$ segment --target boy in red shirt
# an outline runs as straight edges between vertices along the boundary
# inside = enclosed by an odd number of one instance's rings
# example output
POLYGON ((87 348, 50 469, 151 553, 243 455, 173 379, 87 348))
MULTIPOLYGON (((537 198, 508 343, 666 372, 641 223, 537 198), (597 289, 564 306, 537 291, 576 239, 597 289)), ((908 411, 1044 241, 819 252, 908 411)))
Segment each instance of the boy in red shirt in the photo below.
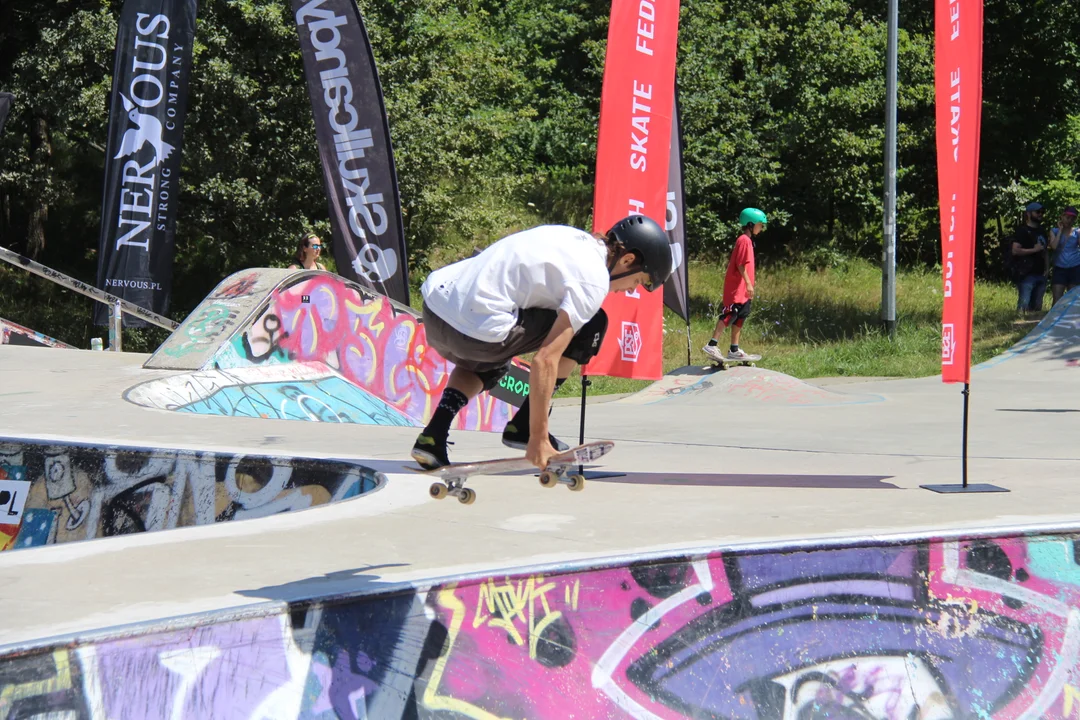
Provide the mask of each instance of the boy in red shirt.
POLYGON ((755 291, 755 271, 753 239, 765 229, 767 219, 764 212, 755 208, 745 208, 739 216, 742 233, 737 240, 730 259, 725 279, 721 311, 712 337, 702 352, 716 360, 738 360, 761 359, 746 353, 739 348, 739 341, 743 324, 749 316, 755 291), (731 324, 731 346, 725 357, 717 345, 727 326, 731 324))

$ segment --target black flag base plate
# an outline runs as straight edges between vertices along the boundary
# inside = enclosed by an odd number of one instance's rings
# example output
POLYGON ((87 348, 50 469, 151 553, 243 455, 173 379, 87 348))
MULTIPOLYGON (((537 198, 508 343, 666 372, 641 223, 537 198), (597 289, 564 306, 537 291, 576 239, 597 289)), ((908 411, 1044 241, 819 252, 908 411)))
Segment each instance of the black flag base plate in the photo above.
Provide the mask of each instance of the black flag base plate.
POLYGON ((944 494, 960 494, 993 493, 1010 492, 1009 489, 994 485, 985 483, 975 483, 965 486, 962 484, 934 484, 920 485, 921 488, 937 493, 944 494))
POLYGON ((591 471, 583 471, 581 474, 588 480, 608 478, 623 477, 627 474, 624 473, 591 471))

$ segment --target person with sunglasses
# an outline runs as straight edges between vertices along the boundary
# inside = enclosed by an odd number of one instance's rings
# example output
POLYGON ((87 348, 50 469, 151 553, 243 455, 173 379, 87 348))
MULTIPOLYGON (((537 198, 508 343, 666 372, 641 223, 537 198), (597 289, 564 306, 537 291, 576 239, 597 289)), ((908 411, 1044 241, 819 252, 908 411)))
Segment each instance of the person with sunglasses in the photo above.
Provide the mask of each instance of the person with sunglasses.
POLYGON ((1049 248, 1055 251, 1051 281, 1053 301, 1055 305, 1067 291, 1080 284, 1080 230, 1075 225, 1077 217, 1077 210, 1070 206, 1063 211, 1056 228, 1050 230, 1049 248))
POLYGON ((665 230, 649 217, 634 214, 619 221, 603 236, 564 225, 543 225, 509 235, 478 254, 432 272, 424 282, 422 319, 428 344, 455 366, 433 416, 416 440, 411 455, 425 470, 449 465, 447 450, 449 430, 456 415, 481 391, 493 389, 509 371, 512 357, 535 352, 531 367, 529 396, 503 430, 502 442, 506 446, 525 450, 527 459, 543 470, 552 456, 569 448, 548 432, 549 399, 577 365, 586 363, 598 353, 608 322, 601 306, 608 292, 631 291, 641 284, 650 290, 661 287, 673 272, 676 262, 665 230))
POLYGON ((322 263, 318 262, 323 246, 321 239, 314 232, 308 232, 300 237, 294 258, 294 262, 288 269, 327 270, 322 263))

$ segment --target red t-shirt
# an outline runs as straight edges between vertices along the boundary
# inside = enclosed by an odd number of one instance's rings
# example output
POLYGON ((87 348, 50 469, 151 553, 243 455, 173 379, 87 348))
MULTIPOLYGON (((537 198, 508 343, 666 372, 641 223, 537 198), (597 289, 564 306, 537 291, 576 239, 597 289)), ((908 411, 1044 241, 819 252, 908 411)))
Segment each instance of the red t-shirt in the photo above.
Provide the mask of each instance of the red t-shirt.
POLYGON ((745 265, 747 275, 752 285, 755 281, 755 269, 753 244, 751 238, 744 233, 737 240, 730 259, 726 274, 722 301, 725 306, 744 303, 749 299, 747 292, 747 286, 739 271, 740 266, 745 265))

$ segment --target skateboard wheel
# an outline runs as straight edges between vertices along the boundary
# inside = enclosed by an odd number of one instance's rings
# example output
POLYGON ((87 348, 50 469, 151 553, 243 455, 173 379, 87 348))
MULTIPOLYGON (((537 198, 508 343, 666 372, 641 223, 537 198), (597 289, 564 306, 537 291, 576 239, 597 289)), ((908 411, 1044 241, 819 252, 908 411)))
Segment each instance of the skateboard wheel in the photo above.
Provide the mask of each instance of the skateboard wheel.
POLYGON ((429 489, 429 493, 432 498, 440 500, 446 497, 449 492, 449 488, 445 485, 441 483, 433 483, 429 489))
POLYGON ((585 477, 579 474, 574 474, 569 477, 570 482, 569 487, 570 491, 578 492, 585 489, 586 481, 585 477))
POLYGON ((466 505, 470 505, 476 500, 476 493, 473 489, 465 488, 458 497, 459 503, 466 505))
POLYGON ((541 486, 548 488, 555 488, 559 483, 559 479, 557 474, 551 471, 544 470, 546 471, 541 472, 539 479, 541 486))

